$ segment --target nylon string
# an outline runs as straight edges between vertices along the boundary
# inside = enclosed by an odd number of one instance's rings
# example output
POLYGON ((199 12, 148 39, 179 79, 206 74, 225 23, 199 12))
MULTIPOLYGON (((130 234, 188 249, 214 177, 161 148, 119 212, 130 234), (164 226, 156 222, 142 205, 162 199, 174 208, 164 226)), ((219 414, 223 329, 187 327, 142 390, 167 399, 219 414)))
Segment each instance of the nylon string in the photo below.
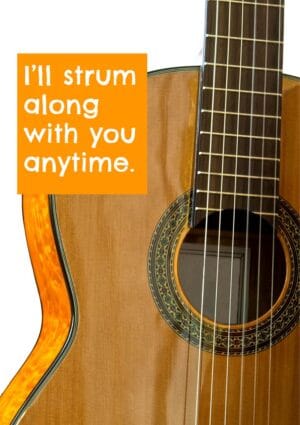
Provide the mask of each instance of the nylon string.
MULTIPOLYGON (((216 329, 217 319, 218 290, 219 286, 219 277, 220 255, 221 226, 222 221, 223 199, 223 187, 224 159, 226 138, 227 108, 228 80, 230 57, 230 44, 231 22, 231 2, 229 3, 228 24, 228 30, 226 62, 225 86, 224 107, 224 117, 223 126, 221 168, 220 187, 219 214, 218 229, 217 252, 216 277, 215 286, 214 320, 213 342, 212 355, 211 383, 210 390, 210 398, 209 421, 209 425, 213 425, 212 418, 213 420, 212 413, 214 394, 214 384, 215 362, 216 329)), ((225 394, 225 400, 227 400, 227 394, 225 394)))
MULTIPOLYGON (((244 2, 241 2, 241 26, 239 71, 237 121, 235 159, 232 230, 230 278, 228 318, 228 337, 226 363, 225 395, 224 404, 224 425, 229 425, 228 418, 229 361, 230 357, 230 332, 232 308, 233 271, 235 244, 236 197, 237 189, 237 172, 241 108, 241 86, 243 66, 242 62, 244 34, 244 2)), ((201 302, 201 311, 203 316, 206 271, 209 201, 211 178, 211 165, 215 98, 218 37, 219 9, 219 0, 216 0, 216 17, 214 51, 211 118, 209 137, 209 147, 205 217, 201 302)), ((262 133, 259 137, 262 141, 262 156, 260 183, 259 232, 256 308, 256 321, 259 316, 260 292, 260 278, 263 202, 265 142, 267 138, 265 134, 266 126, 266 95, 267 91, 269 4, 266 4, 266 28, 264 66, 263 114, 262 133)), ((227 46, 225 98, 223 129, 220 182, 219 218, 218 229, 216 278, 215 283, 214 318, 214 325, 217 323, 217 312, 220 265, 221 215, 223 203, 223 186, 226 133, 228 80, 230 53, 231 0, 229 0, 229 9, 227 46)), ((239 398, 239 425, 242 424, 244 382, 244 365, 245 331, 247 296, 245 289, 247 280, 247 268, 245 266, 243 280, 244 286, 242 312, 242 343, 239 398)), ((272 345, 272 310, 274 291, 274 279, 276 223, 277 187, 274 183, 272 250, 271 293, 270 305, 271 313, 270 338, 270 349, 272 345)), ((198 424, 199 417, 200 393, 202 369, 202 351, 203 321, 201 317, 200 323, 195 412, 195 425, 198 424)), ((251 93, 250 136, 253 132, 255 80, 255 65, 257 25, 257 0, 254 4, 254 38, 252 60, 252 88, 251 93)), ((248 185, 246 227, 245 250, 245 263, 247 266, 248 258, 249 223, 250 213, 252 138, 249 137, 248 185)), ((213 334, 212 364, 210 390, 209 425, 213 425, 214 376, 215 368, 216 326, 214 326, 213 334)), ((257 372, 257 356, 255 356, 253 391, 253 425, 255 425, 256 408, 257 372)), ((272 353, 269 349, 268 398, 268 421, 266 425, 270 425, 271 379, 271 373, 272 353)), ((277 93, 279 94, 281 78, 280 64, 281 52, 281 45, 279 42, 278 51, 278 66, 277 93)), ((277 117, 275 144, 275 158, 277 158, 279 137, 279 121, 277 117)), ((282 7, 279 7, 279 34, 281 34, 282 18, 282 7)), ((280 96, 277 95, 276 114, 278 118, 280 107, 280 96)), ((257 352, 258 344, 258 321, 256 327, 256 336, 255 347, 257 352)), ((277 181, 277 169, 275 165, 274 182, 277 181)))
MULTIPOLYGON (((258 256, 257 283, 257 288, 256 311, 256 331, 255 348, 255 352, 257 352, 258 344, 258 320, 259 314, 260 292, 260 269, 262 256, 261 247, 262 218, 263 206, 263 198, 260 198, 260 205, 259 209, 260 213, 259 218, 259 237, 258 256)), ((256 413, 257 389, 257 355, 255 355, 254 364, 254 371, 253 394, 253 425, 255 425, 256 413)), ((266 115, 266 102, 267 82, 267 71, 264 74, 264 86, 263 107, 263 114, 266 115)), ((266 41, 268 39, 269 17, 269 7, 267 7, 265 27, 266 28, 265 37, 266 41)), ((263 191, 263 186, 264 182, 263 178, 264 172, 264 161, 263 159, 261 169, 260 192, 262 195, 263 191)), ((266 43, 265 48, 265 52, 264 65, 267 70, 268 59, 268 43, 266 43)), ((265 139, 263 137, 262 141, 262 157, 265 158, 265 139)), ((265 132, 266 128, 266 123, 264 118, 262 129, 262 137, 266 136, 265 132)))
POLYGON ((235 242, 235 231, 236 209, 237 176, 238 172, 237 166, 238 164, 239 132, 240 130, 240 104, 241 98, 242 66, 243 44, 244 22, 244 4, 242 1, 241 12, 241 34, 240 47, 239 70, 238 93, 237 122, 236 139, 235 161, 234 180, 233 210, 232 227, 231 252, 230 282, 230 292, 228 320, 228 331, 227 354, 226 370, 225 393, 224 422, 227 425, 228 411, 228 399, 229 377, 229 370, 230 348, 230 327, 232 304, 231 300, 232 296, 233 282, 233 276, 234 272, 233 267, 234 250, 235 242))
MULTIPOLYGON (((275 249, 276 227, 276 213, 277 201, 275 197, 278 195, 276 189, 276 185, 274 185, 274 193, 273 210, 274 214, 273 217, 272 252, 272 260, 271 281, 272 283, 271 288, 270 307, 271 311, 270 320, 270 327, 269 350, 269 360, 268 383, 268 404, 267 402, 268 420, 267 425, 271 425, 270 421, 271 405, 271 381, 272 359, 272 338, 273 316, 273 312, 272 308, 273 304, 274 289, 273 287, 275 267, 275 249)), ((282 65, 281 63, 282 43, 278 49, 278 54, 277 58, 278 62, 277 67, 278 67, 277 82, 277 92, 279 93, 280 86, 282 73, 281 69, 282 65)), ((280 7, 279 16, 279 36, 280 38, 282 33, 283 13, 283 9, 284 8, 280 7)), ((276 115, 279 116, 280 108, 280 96, 278 96, 276 106, 276 115)), ((278 129, 280 120, 278 120, 276 128, 276 137, 277 141, 280 136, 278 129)), ((278 158, 278 141, 275 146, 275 157, 278 158)), ((274 177, 277 178, 277 167, 275 167, 274 177)), ((283 4, 283 0, 280 4, 282 6, 283 4)))
MULTIPOLYGON (((217 48, 219 16, 219 0, 216 0, 216 12, 215 35, 216 35, 214 45, 214 56, 212 94, 212 112, 210 130, 209 149, 208 166, 207 189, 205 216, 204 248, 203 253, 202 287, 201 294, 201 314, 203 315, 204 298, 205 286, 206 264, 207 248, 207 223, 209 212, 209 194, 210 188, 211 166, 211 162, 213 123, 214 108, 215 100, 216 72, 217 52, 217 48)), ((200 320, 199 343, 198 363, 197 372, 196 401, 195 404, 195 425, 198 425, 199 411, 199 401, 201 381, 202 367, 202 349, 201 351, 203 328, 203 316, 200 320)))
MULTIPOLYGON (((239 411, 239 424, 243 423, 242 422, 243 403, 244 387, 244 356, 245 334, 246 310, 246 305, 247 301, 245 288, 247 280, 247 266, 244 269, 243 286, 244 284, 243 299, 243 305, 242 312, 243 310, 242 325, 242 343, 241 358, 240 381, 240 388, 239 411)), ((249 255, 248 251, 249 229, 249 222, 250 200, 251 181, 249 176, 251 175, 251 166, 252 144, 252 138, 250 138, 249 143, 249 148, 248 179, 248 190, 246 214, 246 226, 245 249, 245 265, 249 264, 248 263, 248 259, 249 255)), ((251 103, 250 126, 250 136, 253 132, 253 110, 254 106, 253 99, 253 91, 255 87, 255 61, 256 47, 256 43, 254 40, 253 47, 252 64, 253 68, 252 73, 252 86, 251 103)), ((254 22, 253 26, 254 38, 255 39, 257 35, 257 4, 256 0, 255 0, 254 7, 254 22)))

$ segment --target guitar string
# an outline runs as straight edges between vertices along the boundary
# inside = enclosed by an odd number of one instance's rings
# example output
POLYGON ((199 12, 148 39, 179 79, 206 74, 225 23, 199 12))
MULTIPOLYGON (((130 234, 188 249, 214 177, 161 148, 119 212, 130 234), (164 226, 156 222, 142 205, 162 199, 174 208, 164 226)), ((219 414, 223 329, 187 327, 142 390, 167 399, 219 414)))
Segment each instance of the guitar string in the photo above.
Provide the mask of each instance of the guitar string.
MULTIPOLYGON (((226 413, 225 415, 225 419, 227 417, 226 413)), ((261 209, 260 207, 260 212, 262 212, 261 209)), ((224 405, 227 406, 227 403, 224 405)), ((206 212, 208 213, 208 209, 206 212)), ((205 254, 205 258, 206 260, 206 256, 205 254)), ((228 373, 228 369, 227 367, 227 371, 228 373)), ((228 355, 227 360, 229 357, 228 355)), ((261 218, 261 213, 260 216, 261 218)), ((231 280, 232 282, 232 277, 231 280)), ((230 299, 231 301, 231 296, 230 299)), ((228 379, 227 382, 228 384, 228 379)), ((266 90, 265 91, 266 93, 266 90)), ((279 101, 279 100, 278 99, 278 101, 279 101)), ((277 103, 278 103, 278 102, 277 101, 277 103)), ((264 137, 263 138, 264 140, 264 137)), ((277 141, 277 138, 276 139, 277 141)), ((263 143, 264 143, 264 142, 263 141, 263 143)), ((251 155, 250 156, 251 158, 251 155)), ((210 168, 210 167, 209 166, 209 168, 210 168)), ((235 174, 236 174, 236 173, 235 172, 235 174)), ((222 192, 222 191, 221 190, 221 192, 222 192)), ((206 230, 207 230, 207 229, 206 228, 206 230)), ((218 244, 219 246, 219 243, 218 244)), ((203 295, 203 294, 202 293, 202 295, 203 295)), ((215 342, 215 339, 214 340, 215 342)), ((228 347, 229 349, 229 346, 228 347)), ((213 351, 214 351, 214 350, 213 349, 213 351)), ((212 402, 212 399, 211 400, 212 402)), ((226 410, 226 407, 225 408, 226 410)), ((226 419, 225 420, 226 422, 226 419)))
MULTIPOLYGON (((261 274, 261 265, 262 255, 261 248, 262 226, 263 199, 260 197, 259 218, 259 238, 258 242, 257 263, 257 281, 256 312, 256 321, 255 344, 255 353, 257 353, 258 343, 258 320, 259 314, 260 294, 260 290, 261 282, 260 284, 261 274)), ((255 425, 256 411, 257 387, 257 373, 258 365, 257 363, 258 359, 256 354, 254 357, 254 369, 253 392, 253 419, 252 424, 255 425)), ((265 39, 268 39, 269 19, 269 7, 266 7, 265 39)), ((264 172, 264 159, 261 164, 260 194, 264 193, 263 192, 263 186, 264 182, 263 178, 264 172)), ((265 50, 264 65, 267 70, 268 62, 268 42, 265 45, 265 50)), ((263 114, 266 114, 266 102, 267 98, 265 93, 263 96, 263 114)), ((264 91, 266 94, 267 84, 267 71, 264 71, 264 91)), ((263 118, 262 127, 262 135, 264 138, 266 127, 266 122, 263 118)), ((265 151, 265 140, 263 137, 262 142, 262 157, 264 157, 265 151)), ((274 182, 275 186, 276 184, 275 180, 274 182)))
MULTIPOLYGON (((232 302, 233 280, 233 269, 234 241, 235 237, 234 236, 235 216, 236 210, 236 197, 234 194, 233 203, 232 232, 231 251, 230 274, 229 296, 228 315, 228 329, 227 344, 226 367, 225 387, 224 408, 224 414, 223 419, 224 425, 227 425, 228 413, 229 380, 230 356, 230 337, 232 309, 232 302)), ((237 119, 236 142, 235 168, 234 175, 234 187, 233 191, 235 195, 237 191, 237 166, 238 144, 239 137, 238 139, 240 120, 240 116, 238 113, 237 119)), ((239 68, 239 86, 237 91, 238 95, 238 112, 239 108, 241 93, 241 68, 239 68)), ((241 35, 243 37, 244 19, 244 4, 242 4, 241 23, 241 35)), ((229 65, 230 38, 228 39, 229 42, 227 46, 227 65, 229 65)), ((242 38, 241 36, 240 44, 240 65, 242 58, 242 38)), ((226 83, 226 90, 228 87, 228 82, 229 66, 227 66, 226 83)), ((230 0, 229 5, 229 16, 231 20, 231 7, 232 3, 230 0)), ((226 132, 225 128, 226 124, 224 122, 224 138, 226 132)), ((228 37, 230 34, 230 27, 228 30, 228 37)))
MULTIPOLYGON (((224 114, 222 144, 221 168, 220 179, 220 189, 219 210, 218 229, 217 252, 216 268, 215 289, 214 312, 214 322, 212 355, 211 374, 210 397, 209 420, 209 425, 212 425, 212 419, 214 394, 215 362, 216 333, 217 318, 218 298, 219 280, 220 258, 221 227, 222 219, 223 193, 223 186, 225 150, 226 137, 225 136, 226 130, 227 114, 227 97, 228 93, 227 89, 228 85, 228 78, 229 68, 227 65, 225 73, 225 82, 224 105, 224 114)), ((229 36, 231 31, 231 2, 229 3, 228 22, 227 55, 226 63, 228 66, 229 62, 230 40, 229 36)))
MULTIPOLYGON (((247 197, 246 218, 245 247, 245 263, 243 277, 243 281, 242 320, 242 330, 241 357, 240 380, 239 416, 239 425, 242 421, 244 390, 244 381, 245 363, 244 359, 245 341, 245 322, 249 320, 246 317, 246 311, 247 297, 246 286, 249 281, 247 274, 248 270, 249 252, 249 248, 248 246, 249 240, 250 210, 250 196, 247 197)), ((250 126, 249 134, 253 134, 253 116, 254 102, 253 91, 255 87, 255 82, 256 74, 255 70, 256 54, 256 41, 253 42, 252 63, 253 69, 251 73, 251 103, 250 126)), ((255 0, 254 4, 253 37, 255 40, 257 36, 257 1, 255 0)), ((252 138, 250 138, 249 143, 248 156, 249 154, 248 167, 248 176, 251 176, 251 167, 252 163, 251 159, 252 151, 252 138)), ((251 193, 251 179, 248 177, 247 190, 247 194, 251 193)))
MULTIPOLYGON (((270 421, 271 409, 271 390, 272 378, 271 374, 272 368, 272 342, 273 312, 272 308, 273 304, 274 290, 273 284, 274 280, 275 266, 275 249, 276 227, 276 217, 274 214, 273 218, 272 249, 272 259, 271 278, 272 286, 271 284, 270 305, 271 310, 270 319, 270 325, 269 348, 269 359, 268 382, 268 403, 267 401, 268 420, 267 425, 271 425, 270 421)), ((279 92, 281 87, 282 81, 282 59, 283 57, 282 46, 283 45, 279 46, 277 60, 278 61, 277 65, 279 70, 277 78, 277 92, 279 92)), ((278 31, 280 39, 283 39, 283 24, 284 14, 283 10, 284 4, 284 0, 282 0, 280 3, 282 7, 280 7, 279 18, 279 26, 278 31)), ((280 108, 280 98, 278 98, 276 105, 276 112, 279 116, 280 108)), ((280 123, 279 120, 276 127, 276 138, 282 136, 278 133, 280 123)), ((274 196, 273 207, 275 213, 277 206, 277 202, 274 196)), ((278 158, 278 143, 276 143, 275 148, 275 154, 278 158)), ((277 195, 276 185, 274 185, 274 195, 277 195)), ((275 177, 277 177, 277 167, 275 167, 275 177)))
POLYGON ((233 284, 234 266, 235 236, 236 210, 237 199, 236 195, 237 191, 238 159, 239 143, 240 121, 241 116, 240 114, 242 87, 242 68, 243 46, 244 20, 244 2, 241 2, 241 25, 240 50, 238 70, 238 84, 237 119, 236 128, 235 159, 234 182, 234 189, 232 215, 232 230, 231 245, 230 268, 230 277, 229 300, 228 323, 227 351, 226 370, 225 390, 224 411, 224 425, 227 425, 228 411, 229 378, 230 356, 230 333, 231 327, 230 327, 232 312, 232 298, 233 284))
MULTIPOLYGON (((230 44, 231 22, 231 2, 229 2, 228 9, 228 31, 227 44, 226 63, 225 80, 224 103, 223 125, 222 146, 221 164, 220 183, 219 215, 218 224, 217 256, 216 267, 215 290, 214 315, 214 324, 213 339, 212 358, 211 375, 210 398, 209 421, 209 425, 212 425, 212 412, 214 396, 215 364, 216 331, 217 318, 218 298, 219 281, 220 263, 220 251, 221 233, 223 197, 223 186, 224 168, 226 135, 227 111, 227 104, 228 90, 227 92, 229 77, 229 73, 230 53, 230 44)), ((225 399, 227 398, 225 391, 225 399)))
MULTIPOLYGON (((209 205, 210 176, 211 168, 211 155, 209 155, 208 160, 207 194, 206 197, 205 224, 204 240, 203 259, 202 277, 201 300, 201 316, 200 320, 199 341, 198 363, 197 370, 196 402, 195 403, 195 425, 199 424, 198 423, 199 413, 199 401, 201 381, 202 369, 202 352, 201 348, 202 344, 203 322, 203 314, 204 298, 205 286, 206 268, 207 246, 207 238, 208 228, 207 228, 209 205)), ((216 34, 218 34, 219 16, 219 0, 216 0, 216 19, 215 26, 216 34)), ((212 152, 212 146, 213 118, 213 111, 212 113, 210 126, 209 147, 209 152, 212 152)), ((214 44, 214 64, 217 62, 216 59, 217 53, 218 39, 216 36, 214 44)), ((216 64, 213 68, 213 82, 212 86, 215 87, 216 85, 216 64)), ((212 111, 214 110, 215 98, 215 89, 212 92, 212 111)))
MULTIPOLYGON (((262 214, 260 214, 260 221, 259 240, 259 244, 261 244, 261 224, 262 214)), ((264 142, 265 124, 265 120, 263 120, 263 138, 262 136, 263 142, 263 152, 264 150, 264 142)), ((259 274, 258 276, 258 280, 257 301, 257 306, 259 303, 259 274)), ((266 109, 266 98, 264 94, 264 101, 263 99, 264 107, 264 112, 266 109)), ((265 77, 264 81, 265 89, 265 94, 266 92, 266 71, 265 73, 265 77)), ((267 62, 267 45, 266 47, 265 58, 265 62, 267 62)), ((266 28, 268 28, 268 18, 269 10, 267 10, 267 23, 266 28)), ((251 102, 252 106, 251 105, 251 109, 253 109, 253 96, 252 94, 251 102)), ((262 200, 260 203, 260 213, 262 213, 262 200)), ((249 228, 249 212, 247 218, 248 221, 247 228, 249 228)), ((254 409, 253 420, 254 422, 255 414, 255 406, 254 409)), ((253 74, 253 78, 252 87, 254 84, 254 80, 255 76, 253 74)), ((261 192, 262 190, 262 180, 263 182, 262 176, 261 178, 261 192)), ((217 286, 216 287, 216 296, 215 303, 217 299, 217 286)), ((262 166, 261 176, 263 175, 263 163, 262 166)), ((219 255, 219 240, 218 242, 218 257, 219 255)), ((215 335, 214 333, 213 343, 215 343, 215 335)), ((217 276, 216 285, 219 285, 218 284, 218 278, 217 276)), ((255 53, 253 53, 253 61, 255 57, 255 53)), ((258 307, 257 309, 257 318, 258 316, 258 307)), ((210 414, 210 423, 211 421, 211 412, 210 414)), ((241 376, 243 380, 243 372, 241 376)), ((223 163, 222 165, 222 172, 223 170, 223 163)), ((222 189, 221 191, 221 198, 222 196, 222 189)), ((245 309, 245 302, 244 304, 244 311, 245 309)), ((215 306, 215 313, 216 311, 216 304, 215 306)), ((255 373, 255 380, 256 378, 256 371, 255 373)), ((211 397, 211 404, 212 402, 212 395, 211 397)), ((249 165, 249 171, 250 169, 250 163, 249 165)), ((245 318, 245 312, 244 314, 244 320, 245 318)), ((260 273, 259 270, 258 268, 258 273, 260 273)), ((251 159, 251 154, 249 156, 251 159)), ((250 178, 249 180, 249 185, 250 183, 250 178)), ((249 211, 249 208, 246 210, 249 211)), ((219 221, 219 226, 220 226, 220 222, 219 221)), ((220 227, 219 228, 219 233, 220 231, 220 227)), ((248 235, 247 233, 247 237, 248 239, 248 235)), ((260 248, 259 251, 260 253, 260 248)), ((218 271, 218 266, 217 269, 218 271)), ((213 352, 214 354, 214 349, 213 352)), ((227 359, 229 358, 228 356, 227 359)), ((226 414, 225 417, 226 419, 226 414)))
POLYGON ((190 357, 191 337, 191 330, 192 314, 190 310, 189 314, 189 318, 188 335, 188 339, 187 356, 186 367, 185 386, 185 399, 183 417, 183 425, 186 425, 187 421, 187 417, 188 411, 187 407, 188 389, 188 385, 190 369, 190 357))

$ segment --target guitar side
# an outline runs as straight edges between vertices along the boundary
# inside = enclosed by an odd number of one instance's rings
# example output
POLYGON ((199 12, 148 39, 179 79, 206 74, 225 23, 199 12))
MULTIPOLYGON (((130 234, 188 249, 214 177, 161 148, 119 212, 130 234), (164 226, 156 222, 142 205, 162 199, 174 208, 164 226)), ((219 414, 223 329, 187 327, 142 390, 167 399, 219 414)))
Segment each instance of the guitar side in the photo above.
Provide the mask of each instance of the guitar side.
MULTIPOLYGON (((193 424, 198 350, 185 342, 164 321, 154 303, 149 288, 147 270, 148 249, 155 226, 164 212, 175 199, 191 187, 198 84, 199 73, 193 68, 152 74, 149 80, 149 194, 145 196, 56 196, 58 226, 69 266, 74 279, 79 304, 80 322, 77 337, 68 356, 21 421, 23 425, 94 424, 123 425, 124 421, 133 425, 166 425, 193 424)), ((255 355, 242 357, 215 356, 214 366, 218 384, 214 396, 213 424, 224 424, 222 404, 226 384, 224 374, 226 363, 230 371, 228 410, 228 424, 235 425, 242 405, 243 425, 252 425, 254 383, 257 388, 255 425, 266 425, 266 389, 271 352, 267 350, 255 355), (241 360, 245 377, 241 386, 241 360), (241 403, 237 402, 242 387, 241 403)), ((43 267, 32 253, 32 239, 27 235, 44 311, 43 329, 35 349, 1 398, 0 405, 8 412, 2 400, 20 400, 19 405, 11 403, 11 418, 15 416, 45 374, 47 367, 42 370, 37 367, 44 355, 48 355, 48 368, 60 352, 70 333, 72 318, 70 295, 62 280, 61 287, 65 295, 53 299, 52 306, 58 306, 56 314, 64 307, 64 312, 59 318, 64 324, 55 353, 51 352, 43 334, 57 342, 56 330, 45 327, 46 319, 53 323, 53 315, 47 314, 49 278, 40 278, 37 271, 43 267), (32 386, 26 395, 19 387, 21 381, 32 386), (38 379, 32 384, 32 374, 28 375, 29 366, 34 369, 38 379), (39 346, 43 355, 35 350, 39 346)), ((298 361, 299 349, 296 328, 283 341, 272 347, 272 384, 270 425, 292 425, 298 421, 297 404, 298 361)), ((300 211, 299 192, 299 168, 300 124, 299 120, 300 96, 300 82, 291 78, 284 78, 281 165, 281 194, 296 210, 300 211)), ((201 389, 202 411, 199 424, 207 425, 210 403, 212 353, 203 352, 202 382, 201 389)), ((43 212, 49 214, 46 204, 30 216, 30 200, 25 197, 24 214, 28 227, 43 212)), ((49 218, 45 222, 38 219, 38 225, 53 239, 49 218)))
POLYGON ((50 377, 55 371, 70 347, 76 331, 77 323, 77 309, 76 300, 63 251, 59 245, 56 234, 53 230, 53 218, 50 211, 50 201, 46 195, 28 195, 23 197, 23 208, 24 224, 28 247, 42 307, 42 325, 37 342, 23 365, 0 397, 0 421, 2 425, 6 425, 19 423, 27 408, 35 399, 50 377))

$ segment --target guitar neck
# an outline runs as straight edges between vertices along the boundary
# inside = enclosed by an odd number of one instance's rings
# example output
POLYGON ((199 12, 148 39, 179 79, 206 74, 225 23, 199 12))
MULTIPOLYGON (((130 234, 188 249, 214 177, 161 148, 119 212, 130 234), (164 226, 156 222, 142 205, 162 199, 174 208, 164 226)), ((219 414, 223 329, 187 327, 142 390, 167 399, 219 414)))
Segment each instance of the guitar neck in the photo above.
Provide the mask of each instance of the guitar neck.
POLYGON ((256 212, 271 220, 276 214, 276 204, 278 193, 280 146, 283 37, 283 4, 279 0, 265 1, 207 0, 207 20, 205 40, 205 49, 198 114, 199 129, 195 154, 195 162, 191 224, 195 227, 209 212, 228 208, 239 208, 256 212))

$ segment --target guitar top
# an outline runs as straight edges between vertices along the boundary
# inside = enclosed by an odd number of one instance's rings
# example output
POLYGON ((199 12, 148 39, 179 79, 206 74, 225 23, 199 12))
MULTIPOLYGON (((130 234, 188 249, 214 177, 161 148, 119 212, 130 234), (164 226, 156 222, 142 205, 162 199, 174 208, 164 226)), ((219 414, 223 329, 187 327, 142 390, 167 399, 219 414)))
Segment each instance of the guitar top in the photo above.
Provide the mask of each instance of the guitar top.
POLYGON ((150 73, 148 85, 148 124, 149 190, 147 196, 90 195, 23 196, 24 218, 27 240, 43 309, 43 324, 39 339, 30 356, 0 398, 0 424, 44 425, 87 424, 124 425, 293 425, 299 422, 299 305, 300 119, 300 81, 291 77, 282 77, 283 9, 281 2, 208 0, 205 55, 203 69, 186 68, 150 73))

